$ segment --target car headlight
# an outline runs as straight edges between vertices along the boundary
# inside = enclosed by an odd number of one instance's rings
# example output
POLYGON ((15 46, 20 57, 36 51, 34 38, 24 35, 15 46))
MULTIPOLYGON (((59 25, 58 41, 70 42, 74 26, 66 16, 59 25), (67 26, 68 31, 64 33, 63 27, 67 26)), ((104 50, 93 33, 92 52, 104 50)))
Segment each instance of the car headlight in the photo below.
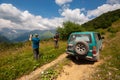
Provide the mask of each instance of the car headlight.
POLYGON ((73 50, 73 44, 68 44, 67 50, 68 49, 69 50, 73 50))
POLYGON ((73 44, 68 44, 68 46, 73 46, 73 44))

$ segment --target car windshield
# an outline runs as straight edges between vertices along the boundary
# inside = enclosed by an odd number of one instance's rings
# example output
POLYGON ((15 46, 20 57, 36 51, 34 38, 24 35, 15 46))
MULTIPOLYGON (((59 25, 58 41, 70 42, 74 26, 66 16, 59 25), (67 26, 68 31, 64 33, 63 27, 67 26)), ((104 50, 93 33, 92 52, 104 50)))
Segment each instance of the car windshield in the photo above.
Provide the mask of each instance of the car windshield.
POLYGON ((72 34, 70 37, 69 41, 85 41, 89 43, 91 43, 91 38, 90 34, 72 34))

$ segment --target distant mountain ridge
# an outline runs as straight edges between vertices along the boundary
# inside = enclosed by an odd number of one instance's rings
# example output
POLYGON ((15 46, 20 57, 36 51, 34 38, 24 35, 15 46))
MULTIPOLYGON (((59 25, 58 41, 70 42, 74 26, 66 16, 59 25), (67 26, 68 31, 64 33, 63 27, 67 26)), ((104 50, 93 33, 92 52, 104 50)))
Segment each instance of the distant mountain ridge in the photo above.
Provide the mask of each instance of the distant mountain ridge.
POLYGON ((0 30, 0 34, 9 39, 10 40, 17 38, 17 37, 26 32, 29 32, 29 30, 25 30, 13 29, 7 28, 3 28, 1 29, 0 30))
POLYGON ((4 36, 0 35, 0 43, 3 42, 9 42, 11 41, 4 36))
POLYGON ((33 35, 37 33, 42 41, 44 39, 52 38, 56 32, 55 28, 54 30, 35 30, 28 32, 24 33, 11 41, 15 41, 14 42, 27 41, 29 39, 29 35, 32 34, 33 34, 33 35))
POLYGON ((1 40, 1 41, 5 41, 18 42, 24 41, 28 40, 30 34, 35 34, 36 33, 40 35, 38 36, 42 39, 40 40, 45 39, 52 38, 55 33, 56 33, 56 29, 48 30, 32 30, 34 31, 26 30, 13 29, 9 28, 2 28, 1 30, 0 28, 0 32, 1 38, 0 36, 1 40))

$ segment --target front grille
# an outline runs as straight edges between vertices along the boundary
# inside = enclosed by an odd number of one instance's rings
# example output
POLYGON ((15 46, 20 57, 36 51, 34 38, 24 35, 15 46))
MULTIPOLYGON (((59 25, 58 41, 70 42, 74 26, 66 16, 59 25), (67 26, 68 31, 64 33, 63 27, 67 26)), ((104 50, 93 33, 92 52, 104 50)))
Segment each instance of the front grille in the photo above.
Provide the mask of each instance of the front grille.
POLYGON ((69 50, 73 50, 73 46, 68 46, 67 49, 69 50))

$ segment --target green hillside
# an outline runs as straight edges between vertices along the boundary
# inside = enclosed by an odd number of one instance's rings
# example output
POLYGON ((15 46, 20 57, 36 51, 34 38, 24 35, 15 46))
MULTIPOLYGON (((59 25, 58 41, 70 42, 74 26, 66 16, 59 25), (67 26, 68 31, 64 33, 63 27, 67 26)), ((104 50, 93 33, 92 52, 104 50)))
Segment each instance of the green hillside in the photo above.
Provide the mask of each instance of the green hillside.
POLYGON ((54 35, 52 32, 48 31, 44 32, 40 37, 42 39, 48 39, 53 37, 54 35))
POLYGON ((99 29, 100 28, 105 29, 111 26, 113 22, 118 21, 116 20, 120 19, 120 9, 117 10, 113 11, 112 11, 105 13, 98 17, 88 22, 83 24, 82 26, 86 28, 86 30, 92 30, 99 29))

